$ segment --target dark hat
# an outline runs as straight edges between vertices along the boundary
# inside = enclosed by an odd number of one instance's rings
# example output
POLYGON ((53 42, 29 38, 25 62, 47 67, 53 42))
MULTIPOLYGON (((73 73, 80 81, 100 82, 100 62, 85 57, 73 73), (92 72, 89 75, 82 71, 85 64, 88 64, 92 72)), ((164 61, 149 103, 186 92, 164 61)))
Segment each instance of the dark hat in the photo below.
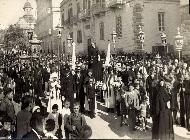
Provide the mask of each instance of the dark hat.
POLYGON ((52 110, 55 109, 59 110, 58 109, 58 105, 56 104, 55 104, 52 106, 52 110))

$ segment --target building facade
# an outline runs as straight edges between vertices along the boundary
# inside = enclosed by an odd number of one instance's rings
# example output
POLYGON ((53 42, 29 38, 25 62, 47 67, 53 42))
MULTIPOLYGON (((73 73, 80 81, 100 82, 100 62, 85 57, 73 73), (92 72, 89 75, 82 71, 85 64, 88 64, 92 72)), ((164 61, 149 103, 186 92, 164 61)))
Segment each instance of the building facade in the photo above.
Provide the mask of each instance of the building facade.
POLYGON ((189 54, 190 54, 190 46, 189 48, 190 44, 190 13, 189 4, 189 0, 180 0, 180 8, 181 24, 181 32, 184 37, 184 42, 183 51, 182 49, 184 55, 189 54))
MULTIPOLYGON (((87 52, 88 47, 91 41, 95 42, 97 47, 101 50, 106 50, 110 39, 112 41, 112 32, 116 30, 117 36, 115 47, 118 50, 131 51, 138 50, 138 39, 139 25, 141 25, 145 35, 144 49, 148 52, 152 52, 152 46, 157 46, 161 45, 161 39, 160 35, 163 31, 167 36, 167 43, 173 45, 174 45, 174 37, 176 34, 177 30, 176 30, 180 23, 179 12, 180 4, 179 0, 63 0, 60 5, 61 13, 61 22, 64 28, 62 31, 62 41, 65 46, 66 52, 70 52, 71 48, 67 44, 67 40, 68 36, 71 36, 77 45, 76 49, 77 53, 82 52, 87 52)), ((115 45, 111 42, 112 52, 115 45)))
POLYGON ((24 12, 24 16, 19 18, 19 20, 16 25, 25 30, 24 31, 28 36, 29 34, 29 39, 32 39, 32 37, 34 30, 36 22, 36 20, 33 15, 32 13, 33 7, 32 7, 30 2, 27 0, 26 3, 25 3, 23 8, 24 12))
POLYGON ((58 30, 57 32, 56 26, 59 24, 60 20, 60 6, 61 0, 36 0, 37 8, 37 22, 35 27, 35 31, 38 37, 38 39, 42 40, 42 47, 46 52, 49 51, 53 50, 55 53, 57 52, 59 47, 63 50, 63 46, 59 38, 58 40, 57 34, 58 30))

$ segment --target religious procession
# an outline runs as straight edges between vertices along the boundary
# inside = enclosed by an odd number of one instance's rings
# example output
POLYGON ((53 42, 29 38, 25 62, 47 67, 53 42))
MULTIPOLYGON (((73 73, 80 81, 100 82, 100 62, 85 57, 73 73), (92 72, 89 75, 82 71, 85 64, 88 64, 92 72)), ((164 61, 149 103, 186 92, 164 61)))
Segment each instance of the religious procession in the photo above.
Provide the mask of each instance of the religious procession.
MULTIPOLYGON (((23 6, 24 14, 15 24, 11 23, 6 29, 2 29, 0 24, 0 139, 141 139, 164 140, 184 140, 190 138, 190 57, 188 27, 186 13, 182 13, 179 17, 180 8, 187 8, 188 4, 179 0, 174 1, 168 0, 130 0, 82 0, 78 1, 72 0, 51 0, 47 1, 41 0, 27 0, 23 3, 17 0, 7 2, 0 2, 0 9, 6 8, 17 9, 17 5, 23 6), (32 13, 32 9, 36 10, 35 18, 32 13), (16 5, 12 7, 9 5, 16 5), (154 17, 158 18, 156 21, 154 17)), ((10 15, 11 18, 17 15, 10 15)), ((0 23, 6 19, 1 20, 0 16, 0 23)), ((183 12, 188 10, 180 10, 183 12)))

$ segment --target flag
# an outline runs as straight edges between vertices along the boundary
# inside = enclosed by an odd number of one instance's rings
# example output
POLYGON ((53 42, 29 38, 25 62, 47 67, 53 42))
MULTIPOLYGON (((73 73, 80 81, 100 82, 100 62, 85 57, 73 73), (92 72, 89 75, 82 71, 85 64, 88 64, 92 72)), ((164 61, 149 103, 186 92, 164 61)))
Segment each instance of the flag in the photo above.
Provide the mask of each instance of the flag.
POLYGON ((110 42, 108 45, 107 53, 106 57, 105 66, 109 66, 110 62, 110 42))
POLYGON ((72 50, 73 48, 72 53, 72 69, 75 70, 76 64, 75 65, 76 61, 76 56, 75 51, 76 45, 73 41, 72 46, 73 47, 72 50))

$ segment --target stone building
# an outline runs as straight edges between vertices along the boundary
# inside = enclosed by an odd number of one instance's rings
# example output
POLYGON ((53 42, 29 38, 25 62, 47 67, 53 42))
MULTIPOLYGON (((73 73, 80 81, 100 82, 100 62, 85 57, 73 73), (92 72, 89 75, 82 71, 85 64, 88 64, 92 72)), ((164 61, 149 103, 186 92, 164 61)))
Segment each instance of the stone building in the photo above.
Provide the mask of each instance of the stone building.
MULTIPOLYGON (((57 37, 57 31, 56 26, 59 24, 60 20, 60 6, 61 0, 36 0, 37 8, 37 22, 35 27, 35 31, 39 39, 43 41, 42 46, 42 48, 46 51, 50 50, 49 51, 53 50, 56 53, 58 51, 58 47, 62 48, 62 44, 57 37)), ((64 49, 60 49, 62 50, 64 49)))
POLYGON ((184 41, 183 52, 184 55, 189 54, 190 54, 190 13, 189 0, 180 0, 180 7, 181 23, 181 32, 184 37, 184 41))
POLYGON ((20 17, 19 20, 16 25, 25 30, 23 31, 30 36, 28 37, 31 39, 32 39, 32 35, 34 31, 35 23, 36 25, 36 20, 33 15, 32 13, 33 7, 32 7, 30 2, 27 0, 23 7, 24 13, 23 17, 20 17))
MULTIPOLYGON (((95 42, 97 46, 100 50, 106 50, 109 40, 113 39, 111 35, 113 31, 117 31, 117 37, 115 45, 116 50, 133 51, 138 49, 138 40, 137 38, 139 30, 139 25, 141 25, 142 29, 145 33, 144 50, 151 53, 153 45, 158 48, 162 47, 160 34, 163 32, 167 35, 167 43, 174 46, 174 37, 176 33, 177 25, 178 27, 180 23, 180 19, 179 12, 180 4, 179 0, 63 0, 60 5, 61 11, 61 18, 62 24, 64 28, 62 31, 62 41, 65 46, 66 52, 70 52, 71 48, 67 47, 67 39, 69 35, 71 36, 77 45, 76 49, 78 53, 79 52, 87 52, 87 49, 91 41, 95 42)), ((113 42, 111 45, 113 50, 113 42)))

